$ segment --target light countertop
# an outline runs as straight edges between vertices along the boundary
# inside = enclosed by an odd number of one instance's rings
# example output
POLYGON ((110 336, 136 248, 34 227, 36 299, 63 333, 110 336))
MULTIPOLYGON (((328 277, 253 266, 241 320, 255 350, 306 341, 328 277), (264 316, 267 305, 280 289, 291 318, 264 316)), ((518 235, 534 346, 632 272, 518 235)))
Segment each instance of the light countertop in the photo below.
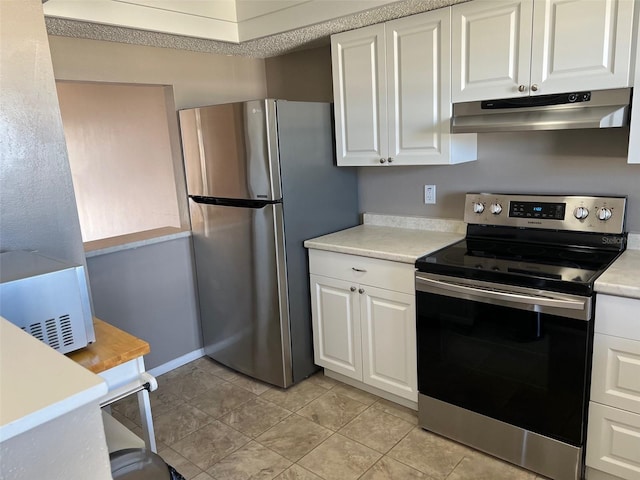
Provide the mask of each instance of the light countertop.
POLYGON ((4 318, 0 318, 0 441, 4 441, 81 407, 95 401, 97 406, 97 400, 107 393, 108 389, 104 380, 24 331, 4 318))
MULTIPOLYGON (((364 213, 364 224, 351 228, 305 241, 304 246, 308 248, 338 252, 407 263, 414 263, 417 258, 442 248, 464 238, 465 234, 463 222, 452 220, 443 220, 413 217, 392 216, 364 213)), ((602 293, 640 299, 640 234, 629 234, 628 249, 595 281, 595 291, 602 293)))
POLYGON ((465 238, 463 233, 424 230, 365 224, 305 241, 304 246, 308 248, 337 252, 413 264, 417 258, 465 238))
POLYGON ((596 292, 620 296, 640 299, 640 250, 634 250, 628 249, 601 275, 596 279, 595 286, 596 292))

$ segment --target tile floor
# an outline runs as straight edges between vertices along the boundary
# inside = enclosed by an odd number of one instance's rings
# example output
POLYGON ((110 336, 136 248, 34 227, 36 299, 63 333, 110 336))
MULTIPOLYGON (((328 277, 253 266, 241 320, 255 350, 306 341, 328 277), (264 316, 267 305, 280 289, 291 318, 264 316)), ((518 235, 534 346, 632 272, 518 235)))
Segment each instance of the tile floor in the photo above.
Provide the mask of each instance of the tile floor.
MULTIPOLYGON (((542 478, 420 429, 415 412, 329 378, 319 373, 288 389, 284 390, 255 381, 203 357, 157 378, 160 387, 150 395, 159 454, 188 480, 243 480, 247 479, 276 480, 521 480, 538 480, 542 478)), ((113 405, 113 416, 141 437, 140 421, 135 395, 113 405)))

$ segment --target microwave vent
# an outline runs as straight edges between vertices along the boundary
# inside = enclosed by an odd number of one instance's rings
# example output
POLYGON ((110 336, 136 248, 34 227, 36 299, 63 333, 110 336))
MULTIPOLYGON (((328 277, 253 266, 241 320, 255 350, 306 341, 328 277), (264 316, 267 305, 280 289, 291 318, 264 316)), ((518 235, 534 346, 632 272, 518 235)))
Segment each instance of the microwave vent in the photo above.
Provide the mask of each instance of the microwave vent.
POLYGON ((58 317, 57 319, 53 318, 47 319, 41 322, 37 322, 21 328, 25 331, 56 350, 60 349, 61 344, 66 347, 73 345, 74 341, 72 324, 69 314, 58 317))

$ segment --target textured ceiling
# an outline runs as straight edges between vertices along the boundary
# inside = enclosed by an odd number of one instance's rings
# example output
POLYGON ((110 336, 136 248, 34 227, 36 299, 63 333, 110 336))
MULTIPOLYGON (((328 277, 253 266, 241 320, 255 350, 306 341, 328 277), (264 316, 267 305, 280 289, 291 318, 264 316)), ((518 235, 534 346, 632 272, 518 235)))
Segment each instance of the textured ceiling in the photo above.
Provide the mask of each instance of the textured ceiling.
POLYGON ((330 35, 336 33, 386 21, 463 2, 469 0, 406 0, 329 21, 238 44, 203 39, 100 24, 49 17, 45 18, 48 34, 53 35, 177 49, 216 54, 264 58, 280 55, 294 51, 327 44, 330 35))

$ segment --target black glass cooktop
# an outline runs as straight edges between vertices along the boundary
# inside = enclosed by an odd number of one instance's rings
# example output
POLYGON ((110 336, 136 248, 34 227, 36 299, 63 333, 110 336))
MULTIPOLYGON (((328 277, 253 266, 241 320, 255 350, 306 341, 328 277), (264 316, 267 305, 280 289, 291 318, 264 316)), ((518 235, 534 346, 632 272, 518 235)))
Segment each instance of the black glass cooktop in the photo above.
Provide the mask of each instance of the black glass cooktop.
POLYGON ((428 255, 423 256, 416 261, 416 266, 419 271, 491 282, 502 283, 582 295, 591 295, 594 281, 620 253, 620 251, 592 248, 563 246, 489 239, 467 239, 466 239, 428 255))

